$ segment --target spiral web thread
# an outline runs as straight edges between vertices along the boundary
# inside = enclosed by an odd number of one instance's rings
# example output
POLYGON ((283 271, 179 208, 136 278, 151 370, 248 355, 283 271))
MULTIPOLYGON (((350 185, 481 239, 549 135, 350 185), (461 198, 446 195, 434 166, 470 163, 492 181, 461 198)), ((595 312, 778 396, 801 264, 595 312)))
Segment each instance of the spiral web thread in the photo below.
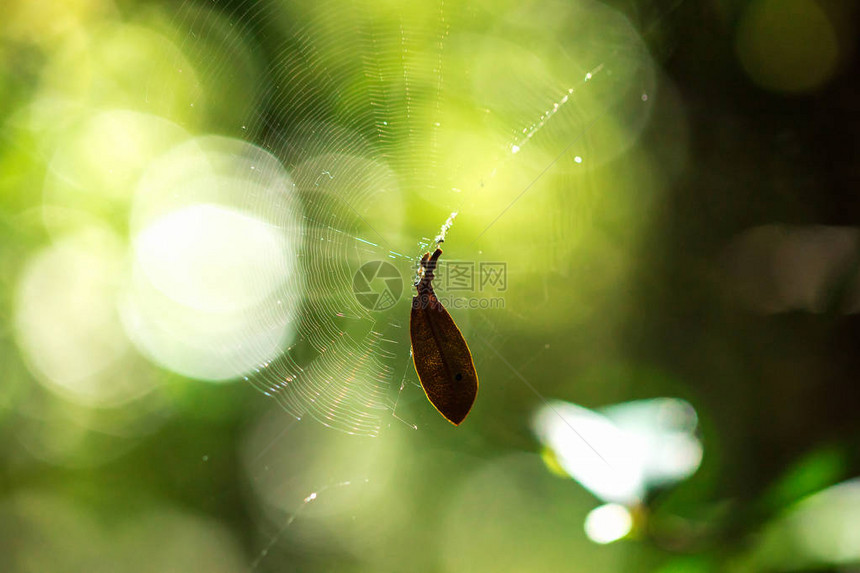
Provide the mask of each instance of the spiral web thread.
MULTIPOLYGON (((499 216, 482 221, 486 232, 528 188, 524 184, 552 168, 572 168, 576 145, 588 150, 591 128, 604 114, 628 123, 644 122, 642 112, 613 108, 619 102, 640 101, 630 93, 650 89, 645 55, 634 32, 605 8, 559 7, 559 14, 517 14, 513 2, 507 19, 495 16, 504 6, 461 6, 439 1, 376 8, 373 2, 298 3, 304 6, 285 7, 277 3, 247 1, 232 8, 229 31, 221 30, 224 52, 208 58, 200 74, 223 75, 243 63, 235 46, 252 36, 273 55, 265 89, 259 92, 237 133, 256 142, 281 161, 289 175, 297 206, 291 214, 266 209, 255 197, 244 198, 268 221, 281 226, 298 247, 298 273, 284 266, 284 285, 270 302, 273 322, 285 317, 284 302, 296 306, 297 335, 279 357, 260 365, 245 378, 298 418, 311 417, 332 428, 354 434, 375 435, 390 421, 400 382, 409 368, 408 293, 387 313, 370 312, 358 303, 353 292, 353 274, 364 261, 388 260, 408 278, 431 239, 416 240, 415 232, 390 222, 388 211, 414 202, 438 206, 439 219, 424 221, 430 234, 453 212, 466 217, 480 187, 482 204, 494 207, 499 216), (582 35, 561 44, 546 42, 535 63, 550 61, 552 70, 539 73, 530 68, 526 45, 541 40, 543 27, 559 20, 577 22, 582 35), (492 151, 480 168, 456 162, 458 134, 480 133, 492 151), (481 69, 475 51, 509 50, 514 60, 508 68, 481 69), (526 178, 506 178, 508 166, 523 163, 526 178), (586 57, 569 46, 602 44, 586 57), (504 89, 482 89, 504 74, 504 89), (283 25, 287 18, 301 25, 283 25)), ((197 5, 187 2, 175 21, 188 29, 182 48, 193 48, 207 28, 206 16, 197 5)))

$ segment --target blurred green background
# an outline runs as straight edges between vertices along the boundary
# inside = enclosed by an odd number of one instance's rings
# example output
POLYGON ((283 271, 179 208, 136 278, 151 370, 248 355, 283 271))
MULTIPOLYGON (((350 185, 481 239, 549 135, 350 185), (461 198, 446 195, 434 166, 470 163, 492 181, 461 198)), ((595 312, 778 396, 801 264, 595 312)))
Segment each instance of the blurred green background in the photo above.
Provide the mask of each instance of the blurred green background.
POLYGON ((857 5, 847 0, 646 0, 501 2, 285 1, 4 0, 0 41, 0 571, 80 571, 488 571, 852 571, 860 567, 860 353, 860 242, 857 5), (452 220, 435 286, 469 343, 481 383, 476 405, 461 427, 451 426, 427 403, 411 362, 408 321, 415 266, 447 220, 452 220))

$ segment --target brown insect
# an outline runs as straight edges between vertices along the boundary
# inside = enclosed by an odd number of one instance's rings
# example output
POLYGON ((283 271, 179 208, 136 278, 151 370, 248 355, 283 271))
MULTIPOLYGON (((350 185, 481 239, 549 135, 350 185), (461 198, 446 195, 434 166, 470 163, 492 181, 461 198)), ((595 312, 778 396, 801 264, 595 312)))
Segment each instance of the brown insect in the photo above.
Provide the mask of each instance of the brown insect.
POLYGON ((462 334, 445 308, 436 297, 432 287, 433 272, 443 251, 437 248, 432 256, 426 252, 420 263, 422 277, 416 285, 417 295, 413 297, 410 324, 410 331, 414 365, 422 386, 430 402, 446 419, 455 425, 459 425, 470 411, 477 395, 478 379, 469 348, 462 334))

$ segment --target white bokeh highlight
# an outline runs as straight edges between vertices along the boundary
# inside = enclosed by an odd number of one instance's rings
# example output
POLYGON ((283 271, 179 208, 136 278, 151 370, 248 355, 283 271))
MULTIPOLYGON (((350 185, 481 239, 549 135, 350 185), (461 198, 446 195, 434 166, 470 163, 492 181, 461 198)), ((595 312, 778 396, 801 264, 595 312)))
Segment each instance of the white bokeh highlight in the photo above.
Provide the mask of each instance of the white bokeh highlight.
POLYGON ((88 227, 64 237, 35 254, 28 262, 20 276, 16 296, 14 320, 16 341, 31 371, 41 383, 54 392, 79 404, 100 407, 118 406, 149 392, 153 386, 149 377, 139 372, 136 355, 122 329, 116 307, 117 294, 122 275, 124 247, 118 237, 104 227, 88 227))
POLYGON ((639 503, 650 488, 682 480, 694 473, 701 463, 703 447, 694 434, 697 422, 695 411, 686 401, 672 398, 657 398, 620 404, 597 411, 593 411, 570 403, 559 401, 549 402, 538 411, 533 420, 534 431, 544 446, 551 450, 562 469, 601 500, 631 506, 639 503))
MULTIPOLYGON (((281 271, 294 272, 292 268, 285 269, 271 263, 283 255, 288 245, 284 236, 280 231, 240 212, 215 205, 204 204, 191 206, 171 212, 156 220, 139 234, 134 245, 135 260, 154 287, 176 303, 204 312, 226 313, 239 311, 257 305, 277 289, 282 282, 281 271)), ((284 258, 285 262, 292 264, 292 258, 284 258)))
POLYGON ((159 365, 188 377, 214 381, 233 379, 266 366, 281 354, 293 337, 302 289, 296 262, 300 239, 299 210, 292 182, 276 158, 261 149, 246 142, 219 137, 203 137, 177 147, 152 164, 139 185, 132 216, 132 255, 131 272, 121 305, 124 327, 139 350, 159 365))
POLYGON ((623 538, 632 530, 633 520, 629 510, 625 506, 618 504, 604 504, 592 510, 586 517, 584 524, 584 529, 589 539, 600 544, 608 544, 623 538))

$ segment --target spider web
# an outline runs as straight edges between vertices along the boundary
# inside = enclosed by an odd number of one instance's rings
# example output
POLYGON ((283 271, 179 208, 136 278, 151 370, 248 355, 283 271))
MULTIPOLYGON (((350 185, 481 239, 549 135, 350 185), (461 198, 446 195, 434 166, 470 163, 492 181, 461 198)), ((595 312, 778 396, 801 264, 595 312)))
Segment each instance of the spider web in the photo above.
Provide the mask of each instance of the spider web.
MULTIPOLYGON (((475 259, 481 254, 500 259, 508 249, 529 250, 539 229, 524 230, 512 215, 520 209, 520 199, 530 193, 548 193, 558 214, 546 227, 553 240, 542 245, 562 256, 571 247, 590 206, 589 171, 621 154, 648 122, 654 77, 651 60, 638 34, 622 15, 598 3, 454 3, 438 0, 418 3, 344 1, 299 3, 241 2, 230 8, 214 8, 186 1, 173 22, 182 34, 181 51, 200 54, 196 71, 202 82, 215 78, 242 91, 239 109, 223 109, 216 94, 209 94, 205 113, 222 120, 218 127, 265 150, 283 166, 291 183, 277 191, 290 197, 266 201, 266 175, 233 202, 295 238, 297 269, 286 258, 270 260, 270 271, 281 277, 281 287, 263 301, 263 322, 295 322, 296 334, 274 355, 260 361, 245 378, 299 419, 309 417, 342 432, 374 436, 390 423, 405 379, 412 377, 408 325, 411 279, 416 263, 450 214, 459 213, 446 242, 459 259, 475 259), (404 277, 404 293, 391 309, 379 313, 361 306, 353 291, 353 275, 369 261, 389 261, 404 277), (256 72, 261 84, 244 83, 247 70, 264 60, 271 63, 256 72), (286 311, 285 300, 297 307, 286 311)), ((233 348, 252 356, 267 353, 253 337, 235 336, 233 348)), ((477 341, 491 338, 492 323, 483 321, 471 327, 485 332, 477 341)))

